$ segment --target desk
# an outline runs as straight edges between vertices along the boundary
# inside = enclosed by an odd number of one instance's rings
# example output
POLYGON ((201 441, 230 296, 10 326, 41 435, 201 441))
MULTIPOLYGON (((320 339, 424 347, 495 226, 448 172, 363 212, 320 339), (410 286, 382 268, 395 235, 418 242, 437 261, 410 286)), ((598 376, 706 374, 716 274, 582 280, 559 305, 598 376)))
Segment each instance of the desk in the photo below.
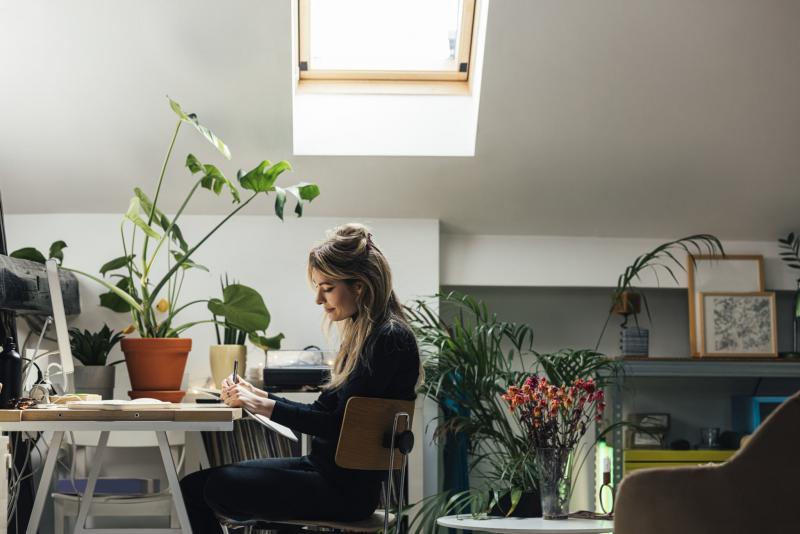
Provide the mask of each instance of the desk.
POLYGON ((208 461, 199 435, 199 431, 232 431, 233 421, 241 417, 241 410, 237 408, 205 408, 187 404, 175 409, 147 410, 72 410, 64 408, 54 409, 0 410, 0 431, 13 432, 23 431, 44 432, 53 432, 27 529, 26 534, 36 534, 55 468, 57 455, 65 432, 87 430, 100 432, 97 448, 87 481, 86 491, 82 497, 74 533, 103 534, 108 529, 86 529, 85 524, 110 431, 150 431, 155 432, 164 467, 180 525, 180 529, 136 529, 136 533, 163 534, 191 533, 191 529, 183 500, 176 469, 166 436, 166 431, 186 431, 188 440, 191 435, 201 444, 201 467, 208 468, 208 461))
POLYGON ((440 526, 459 529, 502 534, 588 534, 592 533, 596 534, 613 532, 613 521, 571 518, 566 520, 545 520, 541 518, 515 518, 511 517, 480 519, 474 519, 468 514, 439 517, 437 522, 440 526))

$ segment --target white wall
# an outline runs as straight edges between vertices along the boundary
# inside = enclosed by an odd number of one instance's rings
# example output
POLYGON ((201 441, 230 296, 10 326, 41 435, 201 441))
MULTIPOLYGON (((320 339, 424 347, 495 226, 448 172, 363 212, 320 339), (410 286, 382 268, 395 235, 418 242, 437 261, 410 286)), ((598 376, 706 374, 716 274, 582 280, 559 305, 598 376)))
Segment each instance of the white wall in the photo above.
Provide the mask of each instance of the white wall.
MULTIPOLYGON (((443 234, 441 238, 441 285, 472 286, 542 287, 615 287, 618 277, 638 256, 680 236, 666 237, 662 239, 535 236, 443 234)), ((768 290, 792 290, 796 288, 796 271, 792 272, 780 259, 777 241, 723 241, 726 254, 759 254, 764 256, 765 284, 768 290)), ((640 287, 686 287, 686 274, 679 269, 673 269, 680 284, 675 284, 666 271, 659 269, 658 278, 648 269, 635 284, 640 287)), ((685 262, 686 255, 682 252, 674 254, 680 260, 685 262)))
MULTIPOLYGON (((283 348, 300 348, 312 344, 331 349, 331 340, 327 340, 321 329, 322 315, 306 279, 306 262, 309 249, 324 238, 326 230, 348 221, 344 219, 306 217, 299 219, 288 216, 284 224, 272 216, 248 216, 230 219, 192 258, 211 269, 210 274, 198 270, 188 271, 179 303, 220 296, 219 276, 225 273, 261 292, 273 318, 268 334, 284 332, 283 348)), ((120 214, 40 214, 6 216, 9 250, 32 245, 45 252, 53 240, 62 239, 67 242, 64 265, 96 274, 102 263, 122 254, 119 232, 120 214)), ((438 222, 434 220, 365 219, 361 221, 371 226, 376 242, 391 262, 397 295, 402 301, 435 293, 438 289, 439 235, 438 222)), ((117 314, 99 306, 98 295, 106 290, 90 280, 79 277, 82 313, 69 322, 74 325, 94 329, 106 322, 119 330, 131 322, 128 314, 117 314)), ((191 386, 200 384, 210 375, 207 346, 217 343, 211 325, 199 325, 186 332, 193 340, 193 348, 187 366, 191 386)), ((222 218, 217 216, 183 216, 179 222, 187 242, 194 244, 222 218)), ((177 324, 211 318, 205 304, 197 304, 180 313, 177 324)), ((251 347, 251 359, 263 361, 263 352, 251 347)))

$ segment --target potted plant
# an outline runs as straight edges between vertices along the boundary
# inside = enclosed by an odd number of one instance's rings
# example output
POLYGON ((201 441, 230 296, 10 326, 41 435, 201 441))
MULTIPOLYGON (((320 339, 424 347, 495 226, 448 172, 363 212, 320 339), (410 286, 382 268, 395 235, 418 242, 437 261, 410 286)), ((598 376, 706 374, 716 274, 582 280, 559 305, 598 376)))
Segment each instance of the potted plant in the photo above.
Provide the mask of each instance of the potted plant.
POLYGON ((101 395, 105 399, 113 398, 113 394, 115 379, 115 370, 113 366, 125 360, 121 360, 107 364, 108 355, 113 348, 123 337, 123 333, 111 331, 105 323, 102 329, 94 333, 76 328, 69 328, 70 344, 72 356, 82 364, 75 367, 74 374, 75 388, 78 393, 95 393, 101 395))
MULTIPOLYGON (((717 237, 709 234, 696 234, 662 244, 650 251, 637 257, 618 277, 617 284, 612 296, 606 319, 594 349, 598 350, 613 313, 623 315, 624 319, 622 327, 623 335, 627 327, 628 315, 633 314, 636 323, 635 332, 631 332, 635 341, 643 341, 646 348, 649 338, 649 332, 645 329, 639 327, 637 315, 643 302, 649 322, 653 322, 645 295, 634 288, 634 282, 640 279, 642 273, 649 269, 658 276, 659 268, 678 284, 678 281, 673 271, 674 265, 685 271, 685 267, 677 258, 675 254, 683 251, 691 256, 691 252, 724 255, 724 251, 721 243, 717 237)), ((648 352, 645 347, 644 354, 648 352)))
POLYGON ((243 374, 246 367, 246 353, 245 340, 249 338, 252 343, 265 351, 269 349, 279 349, 284 335, 280 333, 271 337, 265 336, 271 320, 269 312, 260 294, 252 288, 236 283, 230 284, 226 276, 224 281, 220 280, 222 292, 222 300, 215 298, 208 301, 208 308, 213 315, 217 344, 209 347, 209 353, 212 377, 215 387, 220 388, 222 380, 230 374, 234 360, 238 361, 238 366, 243 374), (243 308, 247 308, 249 313, 238 313, 243 308), (222 322, 219 317, 225 318, 222 322))
POLYGON ((594 420, 600 422, 605 407, 603 391, 592 378, 585 379, 577 378, 566 384, 552 384, 543 376, 532 375, 527 377, 521 385, 511 385, 501 397, 507 402, 512 413, 516 413, 524 429, 529 450, 533 453, 539 491, 541 496, 541 511, 544 519, 567 519, 569 515, 569 502, 572 492, 572 477, 575 472, 575 448, 594 420))
POLYGON ((416 301, 407 311, 425 360, 424 394, 438 404, 442 413, 436 420, 436 435, 444 441, 444 491, 419 503, 410 528, 432 529, 437 517, 471 509, 476 512, 529 517, 541 515, 540 498, 533 453, 527 441, 525 429, 520 420, 508 417, 507 403, 502 398, 510 386, 521 383, 527 375, 525 369, 535 368, 555 383, 568 383, 579 377, 584 378, 601 375, 601 385, 615 376, 619 364, 594 351, 569 349, 547 354, 537 354, 532 347, 534 332, 528 325, 502 321, 483 304, 469 296, 452 292, 435 296, 436 301, 416 301), (479 484, 471 485, 470 478, 478 479, 479 484))
MULTIPOLYGON (((215 322, 215 319, 181 323, 176 322, 177 315, 188 307, 206 301, 202 300, 179 304, 182 283, 187 271, 194 269, 208 270, 193 261, 193 255, 223 225, 258 197, 274 193, 274 212, 282 220, 288 196, 296 199, 295 213, 301 217, 304 203, 319 196, 319 188, 313 183, 300 183, 285 188, 275 185, 281 173, 292 169, 286 160, 273 164, 266 159, 247 172, 237 171, 237 181, 245 196, 240 196, 240 191, 215 165, 202 163, 192 154, 187 155, 185 164, 194 179, 185 198, 171 219, 158 206, 166 171, 177 136, 183 124, 191 125, 227 159, 231 158, 229 148, 210 130, 199 122, 196 115, 185 113, 177 102, 170 99, 169 104, 178 119, 152 199, 137 187, 120 226, 122 255, 107 262, 100 268, 101 278, 79 270, 70 269, 103 285, 109 291, 101 297, 101 305, 119 312, 129 312, 141 338, 126 337, 121 344, 134 392, 143 392, 149 397, 172 398, 179 389, 192 340, 181 336, 188 329, 200 323, 215 322), (177 223, 192 198, 201 187, 219 195, 226 189, 234 207, 192 247, 187 243, 177 223), (159 262, 165 265, 165 274, 157 279, 154 267, 159 262)), ((226 313, 249 313, 251 301, 232 301, 226 308, 226 313)))

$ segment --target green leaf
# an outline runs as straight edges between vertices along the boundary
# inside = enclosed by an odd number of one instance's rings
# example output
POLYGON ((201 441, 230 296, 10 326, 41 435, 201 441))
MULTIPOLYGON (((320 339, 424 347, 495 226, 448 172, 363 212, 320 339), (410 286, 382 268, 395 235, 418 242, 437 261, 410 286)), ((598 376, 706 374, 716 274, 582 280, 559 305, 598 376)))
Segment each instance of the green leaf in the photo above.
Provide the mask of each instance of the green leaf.
POLYGON ((153 229, 141 218, 140 213, 142 209, 141 202, 137 196, 134 196, 130 202, 128 210, 124 216, 133 223, 149 236, 155 239, 160 239, 160 235, 153 229))
POLYGON ((276 187, 275 214, 283 221, 283 214, 284 208, 286 201, 286 193, 284 189, 276 187))
POLYGON ((14 258, 27 260, 32 261, 39 263, 44 264, 46 263, 46 259, 43 254, 36 249, 32 247, 25 247, 12 252, 9 256, 14 258))
MULTIPOLYGON (((147 196, 139 187, 134 188, 134 193, 139 200, 143 209, 143 212, 149 216, 153 208, 153 204, 147 196)), ((172 229, 170 230, 170 234, 174 242, 184 251, 188 250, 188 245, 185 241, 177 224, 172 224, 172 229)), ((161 228, 165 231, 170 227, 171 222, 165 214, 156 208, 154 209, 154 217, 161 228)))
POLYGON ((189 168, 190 172, 194 174, 203 170, 202 165, 199 161, 192 153, 187 155, 186 163, 186 167, 189 168))
POLYGON ((185 254, 178 251, 171 251, 173 257, 177 263, 181 264, 181 268, 185 269, 194 268, 208 272, 210 272, 208 268, 202 265, 195 262, 189 258, 185 259, 185 254))
POLYGON ((127 266, 130 261, 132 261, 135 255, 129 255, 116 258, 105 263, 100 269, 100 273, 104 275, 109 271, 111 271, 127 266))
POLYGON ((272 349, 278 351, 281 347, 281 342, 285 337, 281 332, 277 335, 272 337, 266 337, 255 334, 249 334, 248 339, 256 346, 264 350, 272 349))
POLYGON ((249 333, 266 330, 270 322, 270 315, 262 298, 256 290, 241 284, 230 284, 223 289, 223 300, 217 299, 208 300, 208 308, 212 314, 224 317, 227 322, 249 333))
POLYGON ((172 109, 180 118, 180 119, 193 125, 210 143, 216 147, 218 151, 224 155, 227 159, 231 160, 231 154, 228 148, 224 142, 214 134, 211 130, 199 123, 196 114, 188 114, 183 111, 180 104, 168 97, 172 109))
POLYGON ((270 160, 266 160, 261 162, 258 166, 245 174, 239 177, 239 181, 242 188, 256 192, 269 192, 274 190, 274 185, 279 175, 284 172, 293 169, 288 161, 281 161, 272 166, 270 160))
POLYGON ((302 182, 286 188, 286 191, 296 197, 297 203, 294 210, 298 217, 301 217, 303 213, 303 201, 310 201, 317 197, 320 193, 319 188, 316 184, 302 182))
POLYGON ((239 192, 232 182, 224 176, 222 172, 215 166, 210 164, 202 164, 194 155, 190 154, 187 157, 186 165, 193 174, 200 172, 204 173, 200 180, 201 186, 206 189, 212 190, 217 196, 221 193, 223 186, 227 186, 230 190, 234 203, 239 203, 240 199, 239 192))
POLYGON ((49 257, 58 260, 59 265, 62 263, 64 258, 63 253, 63 249, 67 247, 67 245, 64 241, 60 240, 52 243, 49 250, 49 257))
MULTIPOLYGON (((119 313, 131 312, 131 305, 120 297, 117 293, 110 291, 100 295, 100 305, 113 311, 119 313)), ((130 277, 126 277, 119 280, 116 286, 120 290, 129 293, 132 285, 130 277)))

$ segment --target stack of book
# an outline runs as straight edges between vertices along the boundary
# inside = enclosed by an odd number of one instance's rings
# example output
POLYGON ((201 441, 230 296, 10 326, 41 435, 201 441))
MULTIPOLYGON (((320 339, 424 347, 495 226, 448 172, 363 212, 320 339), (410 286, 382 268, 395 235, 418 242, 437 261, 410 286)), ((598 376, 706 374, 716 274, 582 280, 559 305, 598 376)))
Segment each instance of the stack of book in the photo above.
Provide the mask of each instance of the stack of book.
POLYGON ((251 459, 277 457, 289 457, 298 454, 293 449, 291 441, 277 433, 272 431, 253 419, 243 418, 234 421, 234 430, 230 432, 203 432, 202 435, 209 461, 212 466, 218 466, 251 459))

